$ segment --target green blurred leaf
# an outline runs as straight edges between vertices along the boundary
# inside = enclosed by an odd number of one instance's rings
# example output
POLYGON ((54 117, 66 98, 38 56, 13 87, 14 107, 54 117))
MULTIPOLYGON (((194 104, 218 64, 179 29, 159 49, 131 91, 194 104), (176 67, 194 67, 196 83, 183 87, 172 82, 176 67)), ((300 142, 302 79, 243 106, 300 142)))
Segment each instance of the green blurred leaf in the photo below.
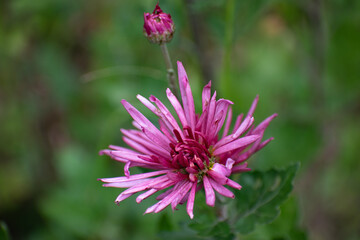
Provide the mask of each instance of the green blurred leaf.
POLYGON ((251 234, 244 235, 240 238, 243 240, 252 240, 256 239, 269 240, 277 239, 296 240, 306 240, 307 236, 302 226, 301 228, 299 214, 300 216, 299 208, 298 204, 295 198, 292 194, 280 207, 281 211, 281 215, 275 220, 270 224, 258 226, 251 234))
POLYGON ((213 236, 215 239, 219 239, 230 240, 234 238, 234 234, 232 233, 228 222, 226 221, 222 221, 220 222, 219 222, 215 225, 214 226, 209 233, 209 236, 213 236))
POLYGON ((229 221, 219 221, 215 220, 215 223, 210 220, 206 220, 206 216, 199 221, 194 221, 193 223, 189 224, 189 227, 196 231, 198 235, 202 237, 206 237, 208 239, 218 239, 229 240, 234 238, 234 235, 228 222, 229 221))
MULTIPOLYGON (((203 211, 202 206, 199 205, 201 213, 193 222, 189 224, 190 228, 197 232, 198 236, 214 239, 233 239, 236 233, 247 234, 253 231, 257 225, 266 224, 271 222, 280 214, 280 205, 288 198, 293 186, 293 181, 300 164, 295 164, 283 170, 277 170, 273 169, 265 172, 257 171, 242 174, 240 182, 245 189, 235 192, 237 201, 228 201, 228 203, 217 203, 217 207, 229 209, 229 217, 224 220, 219 220, 214 211, 211 211, 207 206, 207 211, 203 211)), ((221 211, 220 208, 215 210, 221 211)))
POLYGON ((241 175, 242 179, 240 182, 244 188, 243 190, 235 192, 236 198, 237 199, 236 206, 237 210, 234 219, 236 231, 237 231, 243 234, 247 234, 253 231, 258 224, 266 224, 271 222, 279 215, 280 211, 279 207, 282 202, 287 199, 293 187, 293 181, 298 168, 299 168, 299 164, 295 164, 284 170, 275 170, 273 169, 266 172, 262 172, 258 171, 247 173, 241 175))
POLYGON ((10 236, 9 233, 8 228, 5 222, 1 221, 0 222, 0 240, 10 240, 10 236))
POLYGON ((197 236, 195 231, 194 231, 187 226, 187 224, 181 224, 181 230, 179 231, 173 231, 169 232, 169 231, 160 232, 158 235, 159 238, 163 240, 169 240, 167 239, 178 240, 194 240, 205 239, 197 236))

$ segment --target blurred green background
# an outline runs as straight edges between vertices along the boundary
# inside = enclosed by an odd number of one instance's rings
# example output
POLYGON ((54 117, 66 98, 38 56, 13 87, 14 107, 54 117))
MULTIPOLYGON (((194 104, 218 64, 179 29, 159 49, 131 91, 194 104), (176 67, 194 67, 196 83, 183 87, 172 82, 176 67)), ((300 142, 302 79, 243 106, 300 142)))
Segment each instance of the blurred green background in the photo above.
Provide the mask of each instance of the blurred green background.
MULTIPOLYGON (((113 203, 120 189, 102 188, 97 178, 123 175, 123 165, 108 158, 98 156, 98 151, 112 144, 123 145, 119 128, 131 128, 131 120, 119 101, 126 99, 143 110, 135 97, 138 93, 144 96, 155 95, 166 102, 165 90, 167 86, 165 66, 158 46, 149 44, 142 34, 143 13, 152 11, 157 1, 104 0, 36 0, 0 1, 0 219, 2 228, 7 226, 11 239, 158 239, 161 231, 178 230, 190 221, 183 206, 173 214, 169 209, 161 213, 146 215, 141 214, 155 201, 151 198, 138 206, 132 197, 118 206, 113 203)), ((297 176, 293 195, 281 206, 282 214, 270 225, 258 227, 255 232, 240 239, 302 239, 306 237, 317 240, 348 239, 360 239, 360 163, 360 1, 322 0, 177 0, 169 1, 161 0, 160 5, 164 11, 171 14, 176 25, 176 34, 168 47, 173 59, 182 61, 188 73, 196 101, 201 100, 201 88, 209 79, 213 80, 219 96, 233 100, 236 114, 247 111, 256 94, 260 95, 259 105, 255 113, 256 124, 274 112, 280 114, 267 130, 267 137, 274 136, 276 140, 249 161, 251 168, 262 170, 285 167, 294 162, 301 162, 301 168, 297 176)))

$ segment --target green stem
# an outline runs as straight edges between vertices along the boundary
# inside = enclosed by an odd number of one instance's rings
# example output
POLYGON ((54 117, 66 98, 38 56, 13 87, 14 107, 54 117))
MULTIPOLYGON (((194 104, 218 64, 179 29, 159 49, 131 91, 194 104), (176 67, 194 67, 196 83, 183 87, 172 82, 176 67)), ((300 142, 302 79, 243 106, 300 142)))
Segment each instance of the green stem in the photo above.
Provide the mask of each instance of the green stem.
POLYGON ((177 96, 177 90, 176 85, 175 74, 171 61, 169 53, 167 48, 166 43, 161 43, 160 46, 165 62, 167 70, 167 76, 169 83, 170 88, 174 95, 177 96))

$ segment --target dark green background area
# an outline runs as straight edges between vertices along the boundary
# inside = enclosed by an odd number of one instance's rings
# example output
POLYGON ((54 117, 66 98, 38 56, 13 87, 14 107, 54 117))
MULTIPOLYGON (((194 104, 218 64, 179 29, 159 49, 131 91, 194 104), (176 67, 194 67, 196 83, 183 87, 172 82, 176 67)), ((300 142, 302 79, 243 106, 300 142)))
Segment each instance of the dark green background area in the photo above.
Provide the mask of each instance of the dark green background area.
MULTIPOLYGON (((0 1, 0 229, 8 229, 12 239, 158 239, 172 231, 178 232, 190 222, 183 205, 173 214, 170 208, 158 214, 142 215, 146 208, 156 201, 152 198, 138 205, 133 197, 116 206, 113 202, 121 189, 102 188, 97 178, 123 176, 123 165, 108 158, 98 156, 98 151, 112 144, 123 145, 119 128, 131 128, 131 119, 120 103, 121 99, 126 99, 140 109, 152 120, 157 119, 137 102, 136 93, 147 97, 153 94, 168 104, 165 92, 167 85, 165 66, 159 47, 148 42, 142 34, 143 13, 152 11, 157 1, 104 0, 36 0, 0 1)), ((302 239, 306 236, 314 240, 359 239, 360 165, 360 1, 322 0, 201 0, 169 1, 161 0, 160 6, 172 15, 176 28, 174 39, 168 46, 173 62, 182 61, 188 73, 198 111, 200 111, 201 88, 211 79, 218 96, 233 100, 235 114, 247 111, 257 93, 261 97, 255 115, 255 124, 275 112, 279 114, 266 131, 266 137, 274 136, 275 140, 249 160, 249 166, 254 169, 284 168, 296 162, 301 162, 291 197, 282 204, 280 216, 269 225, 258 226, 253 233, 237 237, 241 239, 302 239)), ((190 233, 184 231, 177 239, 185 239, 190 233)), ((202 214, 195 206, 195 219, 202 214)), ((197 202, 205 200, 199 192, 197 202)), ((0 230, 0 239, 7 234, 0 230)), ((132 168, 132 174, 140 171, 132 168)))

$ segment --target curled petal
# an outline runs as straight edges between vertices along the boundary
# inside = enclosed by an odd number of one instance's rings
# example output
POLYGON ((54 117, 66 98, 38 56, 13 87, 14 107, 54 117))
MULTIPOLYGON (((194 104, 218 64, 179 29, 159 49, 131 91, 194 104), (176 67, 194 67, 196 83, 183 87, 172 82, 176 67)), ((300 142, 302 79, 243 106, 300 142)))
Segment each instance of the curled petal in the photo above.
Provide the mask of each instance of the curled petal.
POLYGON ((235 162, 233 159, 229 158, 228 158, 226 162, 226 168, 230 170, 231 170, 235 162))
POLYGON ((215 163, 212 168, 212 171, 214 171, 224 176, 229 176, 231 174, 231 170, 227 168, 223 165, 218 163, 215 163))

